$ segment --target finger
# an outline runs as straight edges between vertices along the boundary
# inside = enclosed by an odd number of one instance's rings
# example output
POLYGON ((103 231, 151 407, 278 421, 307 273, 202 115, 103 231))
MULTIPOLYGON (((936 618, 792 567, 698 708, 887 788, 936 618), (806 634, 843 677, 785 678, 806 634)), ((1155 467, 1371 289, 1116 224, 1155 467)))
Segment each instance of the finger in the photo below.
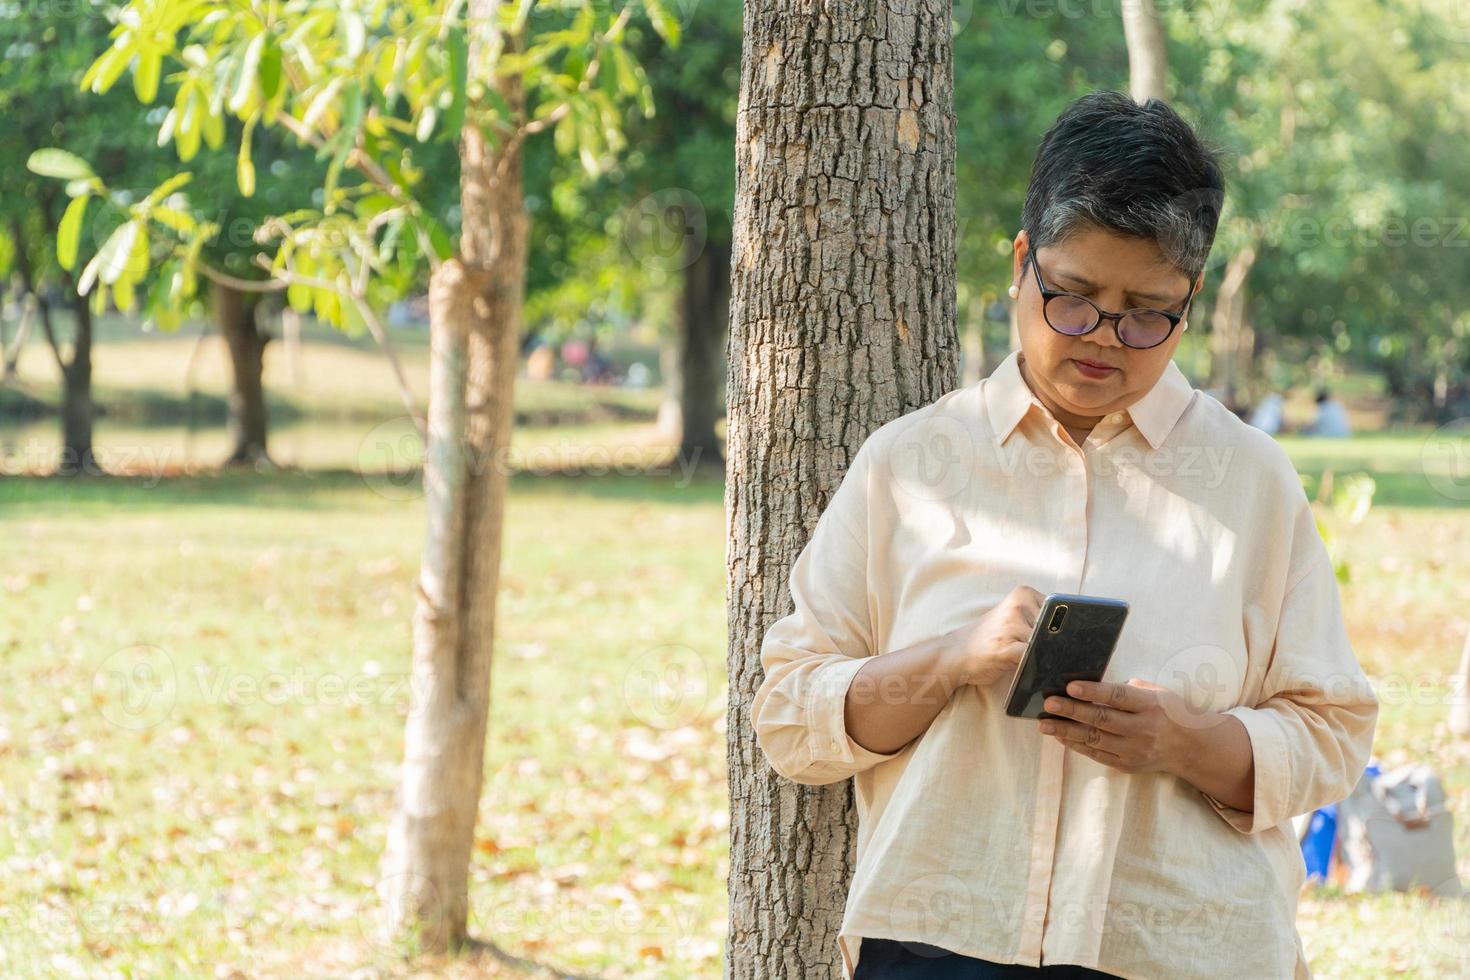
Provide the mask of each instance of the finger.
POLYGON ((1068 695, 1077 699, 1100 704, 1124 712, 1136 712, 1144 710, 1156 702, 1156 695, 1147 689, 1133 685, 1102 681, 1074 680, 1068 683, 1066 690, 1068 695))
POLYGON ((1095 748, 1082 743, 1070 742, 1059 739, 1067 749, 1077 752, 1103 764, 1124 772, 1128 771, 1122 756, 1095 748))
POLYGON ((1043 703, 1043 709, 1075 720, 1081 723, 1107 731, 1122 734, 1128 734, 1133 730, 1131 726, 1132 720, 1129 713, 1116 711, 1102 705, 1059 695, 1051 695, 1043 703))
POLYGON ((1050 724, 1053 728, 1049 731, 1043 726, 1042 732, 1056 736, 1070 745, 1082 745, 1100 751, 1116 755, 1125 749, 1125 740, 1116 735, 1082 723, 1058 719, 1042 719, 1043 725, 1050 724))

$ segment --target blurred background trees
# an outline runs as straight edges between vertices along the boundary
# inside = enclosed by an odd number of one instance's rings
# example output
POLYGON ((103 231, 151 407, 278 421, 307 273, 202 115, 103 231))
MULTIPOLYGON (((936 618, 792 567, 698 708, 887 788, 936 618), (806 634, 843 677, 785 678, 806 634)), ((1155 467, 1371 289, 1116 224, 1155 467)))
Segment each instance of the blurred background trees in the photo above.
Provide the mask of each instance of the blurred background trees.
MULTIPOLYGON (((1165 44, 1156 58, 1176 105, 1225 150, 1230 180, 1225 220, 1180 361, 1218 396, 1245 406, 1269 391, 1358 371, 1380 377, 1389 421, 1445 421, 1469 371, 1466 258, 1470 253, 1470 175, 1464 153, 1468 63, 1453 11, 1435 3, 1395 0, 1343 12, 1272 0, 1227 5, 1210 2, 1150 5, 1165 44)), ((637 31, 630 33, 628 64, 609 66, 615 85, 638 84, 633 70, 647 73, 649 113, 630 117, 624 151, 590 173, 572 138, 528 146, 526 204, 538 242, 529 259, 524 353, 570 340, 593 346, 592 369, 550 355, 549 363, 591 376, 606 359, 615 376, 662 387, 661 427, 684 457, 720 458, 729 228, 739 10, 716 4, 678 20, 687 36, 678 58, 659 57, 637 31)), ((957 301, 967 381, 981 376, 1008 349, 1007 256, 1038 135, 1067 101, 1094 87, 1128 87, 1131 72, 1122 6, 1018 3, 954 5, 957 130, 957 301)), ((54 255, 65 196, 55 183, 23 170, 28 152, 44 145, 68 149, 91 162, 108 185, 144 194, 167 169, 153 138, 180 79, 148 80, 161 94, 148 110, 109 93, 85 99, 74 84, 108 41, 107 5, 90 2, 9 19, 1 99, 22 138, 5 149, 22 189, 6 203, 4 266, 15 297, 29 275, 40 315, 58 341, 68 459, 85 457, 90 331, 54 255)), ((233 277, 263 277, 251 256, 278 252, 252 240, 251 223, 295 209, 340 209, 367 191, 319 201, 325 169, 343 166, 339 143, 326 152, 210 104, 194 123, 204 135, 190 200, 206 201, 223 227, 208 256, 233 277), (232 179, 248 127, 255 194, 243 195, 232 179)), ((228 459, 265 457, 265 401, 255 365, 288 303, 218 283, 185 313, 218 312, 236 371, 230 417, 237 433, 228 459)), ((459 227, 452 134, 421 110, 381 138, 412 152, 421 207, 439 236, 459 227)), ((378 312, 427 290, 427 263, 371 275, 378 312)), ((360 316, 322 291, 301 312, 361 332, 360 316)), ((317 126, 335 127, 361 96, 318 88, 317 126)), ((11 303, 7 334, 10 366, 25 305, 11 303)), ((459 112, 435 90, 431 112, 459 112)), ((89 215, 83 239, 98 247, 96 218, 89 215)), ((588 134, 589 116, 563 132, 588 134)), ((235 48, 232 71, 251 52, 235 48)))

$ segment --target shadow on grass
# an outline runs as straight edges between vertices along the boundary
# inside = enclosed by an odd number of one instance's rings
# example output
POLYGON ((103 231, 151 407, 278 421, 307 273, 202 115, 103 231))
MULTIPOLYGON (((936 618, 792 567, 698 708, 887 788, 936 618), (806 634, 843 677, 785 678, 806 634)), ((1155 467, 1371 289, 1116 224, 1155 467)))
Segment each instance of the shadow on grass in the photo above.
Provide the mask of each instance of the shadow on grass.
MULTIPOLYGON (((30 476, 0 476, 0 518, 22 512, 27 516, 65 516, 81 510, 134 511, 207 506, 279 508, 298 510, 341 510, 344 494, 353 497, 353 506, 418 507, 422 499, 422 476, 418 469, 389 472, 361 472, 349 469, 310 469, 284 468, 266 472, 228 468, 174 475, 30 476)), ((719 466, 701 466, 688 472, 675 466, 634 472, 559 470, 518 471, 511 474, 510 497, 533 494, 678 504, 706 504, 723 502, 723 469, 719 466)))

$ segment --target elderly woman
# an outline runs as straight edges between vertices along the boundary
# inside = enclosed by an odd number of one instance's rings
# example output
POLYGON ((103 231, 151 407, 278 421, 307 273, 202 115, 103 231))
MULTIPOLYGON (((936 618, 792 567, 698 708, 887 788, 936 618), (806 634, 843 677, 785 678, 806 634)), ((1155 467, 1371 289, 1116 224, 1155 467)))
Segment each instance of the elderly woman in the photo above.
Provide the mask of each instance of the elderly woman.
POLYGON ((760 651, 765 676, 751 707, 758 744, 778 774, 811 786, 854 778, 859 820, 855 869, 838 939, 846 980, 1035 976, 1185 980, 1310 978, 1294 915, 1305 869, 1290 818, 1348 796, 1369 757, 1379 704, 1348 643, 1334 571, 1293 464, 1275 441, 1193 387, 1173 361, 1214 238, 1224 186, 1216 157, 1169 106, 1102 92, 1073 103, 1044 136, 1034 165, 1012 263, 1021 344, 988 377, 882 426, 865 440, 790 574, 793 611, 769 628, 760 651), (1008 717, 1004 698, 1047 592, 1126 599, 1131 609, 1105 675, 1045 700, 1049 721, 1008 717))

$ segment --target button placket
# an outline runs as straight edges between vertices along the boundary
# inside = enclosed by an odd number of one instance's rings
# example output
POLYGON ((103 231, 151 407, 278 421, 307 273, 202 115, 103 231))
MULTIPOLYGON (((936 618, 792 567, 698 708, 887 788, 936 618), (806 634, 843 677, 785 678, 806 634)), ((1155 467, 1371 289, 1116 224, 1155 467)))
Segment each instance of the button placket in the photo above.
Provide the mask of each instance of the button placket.
MULTIPOLYGON (((1036 956, 1036 965, 1041 965, 1048 925, 1052 922, 1050 897, 1056 873, 1057 840, 1060 829, 1060 809, 1063 793, 1066 747, 1054 739, 1046 738, 1047 747, 1056 750, 1044 755, 1036 825, 1038 832, 1044 832, 1042 852, 1035 854, 1032 891, 1041 896, 1041 916, 1033 931, 1024 939, 1023 948, 1036 956)), ((1069 454, 1066 476, 1068 506, 1065 524, 1076 533, 1068 540, 1070 564, 1065 587, 1075 593, 1082 593, 1088 537, 1087 514, 1091 482, 1088 478, 1088 458, 1085 452, 1069 454)))

